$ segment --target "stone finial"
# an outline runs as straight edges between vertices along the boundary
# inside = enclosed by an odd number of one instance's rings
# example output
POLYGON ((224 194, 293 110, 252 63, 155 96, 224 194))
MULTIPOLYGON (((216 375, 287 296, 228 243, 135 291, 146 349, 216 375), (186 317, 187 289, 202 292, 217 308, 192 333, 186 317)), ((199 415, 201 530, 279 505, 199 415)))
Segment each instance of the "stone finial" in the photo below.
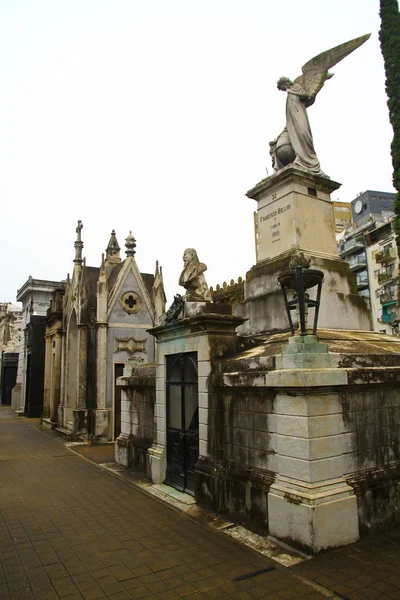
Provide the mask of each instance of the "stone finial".
POLYGON ((83 224, 81 220, 78 220, 78 224, 76 229, 77 237, 77 238, 74 244, 75 252, 75 257, 73 263, 81 265, 82 263, 82 250, 84 245, 81 238, 81 231, 83 227, 83 224))
POLYGON ((157 325, 161 323, 162 318, 165 313, 166 305, 166 298, 163 281, 162 268, 156 260, 156 266, 154 279, 152 291, 154 307, 155 311, 155 324, 157 325))
POLYGON ((111 233, 111 236, 106 249, 106 259, 108 259, 112 256, 118 256, 119 258, 120 247, 117 240, 115 230, 113 229, 111 233))
POLYGON ((77 237, 77 241, 81 241, 81 231, 83 227, 83 224, 81 220, 78 220, 78 224, 76 229, 77 237))
POLYGON ((135 254, 136 241, 131 231, 130 231, 126 239, 125 238, 126 254, 128 256, 132 256, 132 258, 135 254))

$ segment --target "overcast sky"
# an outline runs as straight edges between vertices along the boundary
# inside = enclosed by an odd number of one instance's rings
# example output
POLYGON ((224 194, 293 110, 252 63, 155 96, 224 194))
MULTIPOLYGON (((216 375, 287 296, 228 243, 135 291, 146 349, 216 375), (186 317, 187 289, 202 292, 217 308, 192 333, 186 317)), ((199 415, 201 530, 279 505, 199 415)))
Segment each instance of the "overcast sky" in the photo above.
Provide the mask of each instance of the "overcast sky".
POLYGON ((136 260, 142 272, 153 272, 156 259, 162 263, 169 305, 175 292, 184 292, 177 283, 185 247, 196 247, 200 260, 208 265, 207 280, 210 286, 244 275, 255 262, 253 218, 256 203, 244 194, 271 171, 268 142, 276 137, 285 125, 285 94, 277 90, 276 81, 281 75, 297 78, 304 63, 322 51, 371 31, 371 39, 333 69, 335 77, 327 82, 308 113, 322 170, 343 185, 332 198, 350 202, 359 192, 369 189, 392 191, 390 147, 392 136, 386 103, 383 66, 378 37, 380 23, 378 0, 199 0, 0 0, 0 141, 1 257, 0 301, 13 300, 28 276, 62 281, 73 268, 76 220, 83 220, 84 253, 90 266, 98 266, 113 227, 122 248, 130 229, 137 240, 136 260))

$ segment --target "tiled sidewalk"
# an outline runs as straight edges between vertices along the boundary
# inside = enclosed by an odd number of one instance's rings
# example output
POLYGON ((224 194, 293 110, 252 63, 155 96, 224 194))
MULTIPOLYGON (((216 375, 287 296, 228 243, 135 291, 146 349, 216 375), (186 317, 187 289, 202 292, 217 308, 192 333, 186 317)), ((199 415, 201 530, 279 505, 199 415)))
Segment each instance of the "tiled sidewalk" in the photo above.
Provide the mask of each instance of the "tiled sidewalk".
POLYGON ((387 600, 400 599, 400 527, 390 531, 364 538, 356 544, 346 547, 332 550, 294 567, 294 571, 307 577, 329 589, 333 590, 341 598, 352 600, 387 600))
POLYGON ((0 407, 0 600, 36 599, 47 600, 62 598, 71 600, 104 598, 125 599, 162 599, 189 598, 195 600, 214 598, 287 600, 303 598, 310 600, 336 596, 327 592, 322 593, 271 560, 255 553, 237 542, 190 519, 123 481, 112 476, 70 451, 58 438, 35 429, 16 417, 7 408, 0 407), (240 581, 235 578, 250 575, 240 581), (254 572, 271 569, 258 574, 254 572))

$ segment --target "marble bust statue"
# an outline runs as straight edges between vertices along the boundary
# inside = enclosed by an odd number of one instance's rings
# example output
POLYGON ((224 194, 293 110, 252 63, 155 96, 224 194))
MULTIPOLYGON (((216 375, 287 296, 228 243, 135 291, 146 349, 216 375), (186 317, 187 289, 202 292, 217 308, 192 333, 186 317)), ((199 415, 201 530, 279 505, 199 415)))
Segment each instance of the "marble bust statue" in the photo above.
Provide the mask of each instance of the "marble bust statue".
POLYGON ((203 263, 200 264, 196 250, 192 248, 187 248, 184 252, 183 256, 184 268, 179 279, 179 285, 183 286, 186 290, 186 294, 183 298, 187 301, 212 301, 210 292, 203 273, 207 270, 207 266, 203 263))

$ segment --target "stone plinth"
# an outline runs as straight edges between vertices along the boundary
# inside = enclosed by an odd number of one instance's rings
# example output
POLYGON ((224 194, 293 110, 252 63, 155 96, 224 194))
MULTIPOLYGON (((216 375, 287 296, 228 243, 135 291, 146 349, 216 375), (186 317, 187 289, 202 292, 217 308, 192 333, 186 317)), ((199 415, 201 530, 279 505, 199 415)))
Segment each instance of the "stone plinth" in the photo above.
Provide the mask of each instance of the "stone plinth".
POLYGON ((333 363, 326 344, 321 344, 315 336, 296 336, 289 339, 289 343, 277 359, 278 370, 269 373, 267 383, 278 387, 275 400, 277 427, 278 470, 275 482, 271 485, 268 496, 269 530, 271 535, 315 553, 327 548, 353 543, 359 539, 357 500, 353 490, 344 479, 346 469, 343 454, 345 440, 342 416, 341 396, 338 387, 347 384, 347 371, 328 367, 333 363))
MULTIPOLYGON (((369 310, 365 299, 358 294, 355 275, 351 273, 349 265, 337 255, 332 205, 329 194, 339 188, 340 184, 329 179, 311 175, 290 165, 260 183, 246 194, 257 202, 257 264, 246 274, 245 299, 249 320, 239 332, 248 335, 288 329, 288 323, 282 295, 277 282, 278 275, 288 269, 292 253, 302 251, 311 261, 311 266, 324 272, 324 277, 318 327, 334 329, 350 329, 371 330, 371 324, 369 310)), ((307 291, 315 299, 316 288, 307 291)), ((313 309, 309 315, 313 318, 313 309)))
POLYGON ((110 439, 109 428, 110 414, 110 410, 104 408, 94 410, 92 417, 94 424, 94 431, 93 442, 98 443, 106 443, 110 439))

